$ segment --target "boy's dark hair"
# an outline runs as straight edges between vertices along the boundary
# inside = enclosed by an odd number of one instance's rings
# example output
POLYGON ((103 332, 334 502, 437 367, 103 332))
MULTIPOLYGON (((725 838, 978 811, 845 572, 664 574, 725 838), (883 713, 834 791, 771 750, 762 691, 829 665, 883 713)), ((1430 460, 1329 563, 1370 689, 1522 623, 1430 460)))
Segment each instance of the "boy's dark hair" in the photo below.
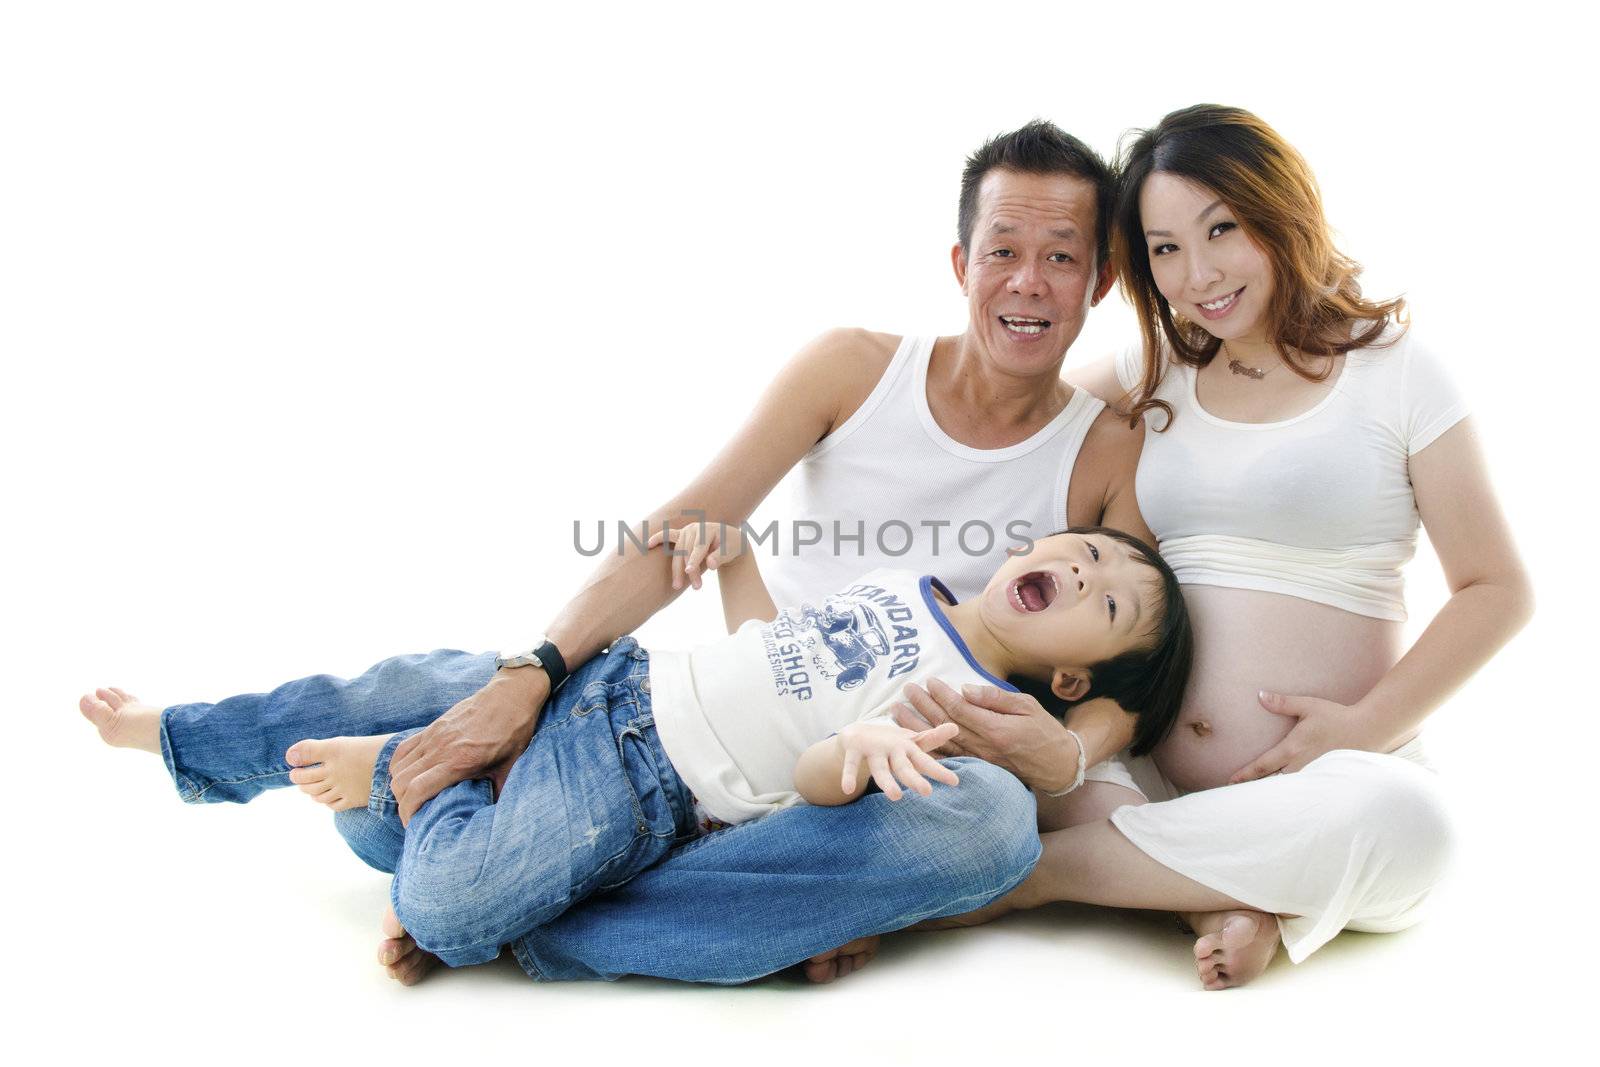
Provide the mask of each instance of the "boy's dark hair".
POLYGON ((1109 230, 1115 190, 1112 171, 1101 157, 1081 141, 1048 121, 1036 119, 1016 130, 993 137, 967 159, 963 172, 958 210, 958 236, 962 250, 969 250, 978 207, 979 189, 984 176, 992 170, 999 168, 1030 174, 1063 174, 1088 180, 1095 188, 1095 228, 1096 268, 1103 267, 1110 257, 1109 230))
POLYGON ((1125 544, 1135 558, 1155 569, 1161 580, 1163 608, 1149 648, 1130 650, 1091 667, 1091 688, 1080 701, 1068 703, 1055 695, 1045 683, 1016 676, 1008 680, 1059 716, 1074 704, 1101 697, 1110 698, 1138 718, 1130 751, 1135 757, 1149 753, 1170 731, 1178 715, 1193 660, 1193 636, 1187 609, 1176 575, 1163 558, 1143 541, 1120 530, 1104 527, 1071 527, 1058 533, 1099 534, 1125 544))

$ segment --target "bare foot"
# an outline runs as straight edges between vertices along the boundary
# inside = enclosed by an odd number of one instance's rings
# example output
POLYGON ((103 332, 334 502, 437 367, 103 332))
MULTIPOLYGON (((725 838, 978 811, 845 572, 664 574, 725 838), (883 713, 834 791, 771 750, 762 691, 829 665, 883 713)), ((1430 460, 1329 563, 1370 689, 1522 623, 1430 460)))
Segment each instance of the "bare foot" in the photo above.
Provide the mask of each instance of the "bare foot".
POLYGON ((1001 898, 984 907, 971 912, 925 920, 910 928, 917 931, 933 931, 954 929, 975 926, 990 922, 1018 909, 1008 898, 1001 898))
POLYGON ((389 977, 407 986, 414 985, 440 962, 437 957, 420 949, 403 928, 392 907, 387 908, 381 922, 381 929, 384 936, 377 953, 377 961, 385 967, 389 977))
POLYGON ((1205 989, 1216 990, 1243 985, 1261 974, 1275 955, 1279 942, 1278 925, 1272 916, 1252 910, 1238 910, 1187 916, 1191 926, 1200 936, 1194 946, 1198 972, 1205 989))
POLYGON ((881 939, 877 935, 854 940, 837 948, 813 957, 802 965, 807 980, 819 984, 826 984, 861 969, 877 955, 881 939))
POLYGON ((103 741, 110 746, 132 748, 156 754, 160 754, 160 709, 141 703, 134 697, 118 688, 102 688, 80 698, 80 711, 97 729, 103 741))
POLYGON ((390 734, 361 737, 343 737, 301 740, 288 749, 285 758, 291 767, 290 780, 316 801, 336 811, 366 806, 369 800, 376 760, 390 734))

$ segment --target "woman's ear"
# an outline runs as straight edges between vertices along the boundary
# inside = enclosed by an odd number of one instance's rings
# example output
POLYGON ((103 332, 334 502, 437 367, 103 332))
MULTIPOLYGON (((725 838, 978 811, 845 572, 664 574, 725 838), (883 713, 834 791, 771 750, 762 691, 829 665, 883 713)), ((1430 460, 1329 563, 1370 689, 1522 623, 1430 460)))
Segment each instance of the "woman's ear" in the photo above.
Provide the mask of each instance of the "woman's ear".
POLYGON ((1074 702, 1081 700, 1088 692, 1091 686, 1091 672, 1085 668, 1057 668, 1052 675, 1051 690, 1056 696, 1065 701, 1074 702))

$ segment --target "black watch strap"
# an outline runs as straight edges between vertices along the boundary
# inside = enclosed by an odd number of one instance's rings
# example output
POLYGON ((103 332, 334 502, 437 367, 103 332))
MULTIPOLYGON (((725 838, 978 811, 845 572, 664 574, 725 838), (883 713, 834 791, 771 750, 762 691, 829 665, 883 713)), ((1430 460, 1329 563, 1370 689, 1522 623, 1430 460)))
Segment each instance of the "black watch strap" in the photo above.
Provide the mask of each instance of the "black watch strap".
POLYGON ((550 682, 550 692, 554 693, 567 680, 569 672, 563 656, 553 643, 547 640, 533 651, 550 682))

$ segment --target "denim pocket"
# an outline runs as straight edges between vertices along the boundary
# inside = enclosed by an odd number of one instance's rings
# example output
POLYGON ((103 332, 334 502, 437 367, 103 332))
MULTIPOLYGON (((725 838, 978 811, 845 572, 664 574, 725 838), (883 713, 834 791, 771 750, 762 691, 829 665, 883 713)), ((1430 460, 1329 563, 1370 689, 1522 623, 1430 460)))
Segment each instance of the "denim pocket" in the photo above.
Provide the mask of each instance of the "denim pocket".
POLYGON ((622 779, 626 782, 632 821, 632 840, 598 870, 582 890, 584 894, 613 889, 625 884, 667 852, 676 836, 674 812, 667 794, 668 784, 663 781, 650 735, 654 729, 653 718, 644 716, 628 719, 615 734, 616 755, 622 779))

